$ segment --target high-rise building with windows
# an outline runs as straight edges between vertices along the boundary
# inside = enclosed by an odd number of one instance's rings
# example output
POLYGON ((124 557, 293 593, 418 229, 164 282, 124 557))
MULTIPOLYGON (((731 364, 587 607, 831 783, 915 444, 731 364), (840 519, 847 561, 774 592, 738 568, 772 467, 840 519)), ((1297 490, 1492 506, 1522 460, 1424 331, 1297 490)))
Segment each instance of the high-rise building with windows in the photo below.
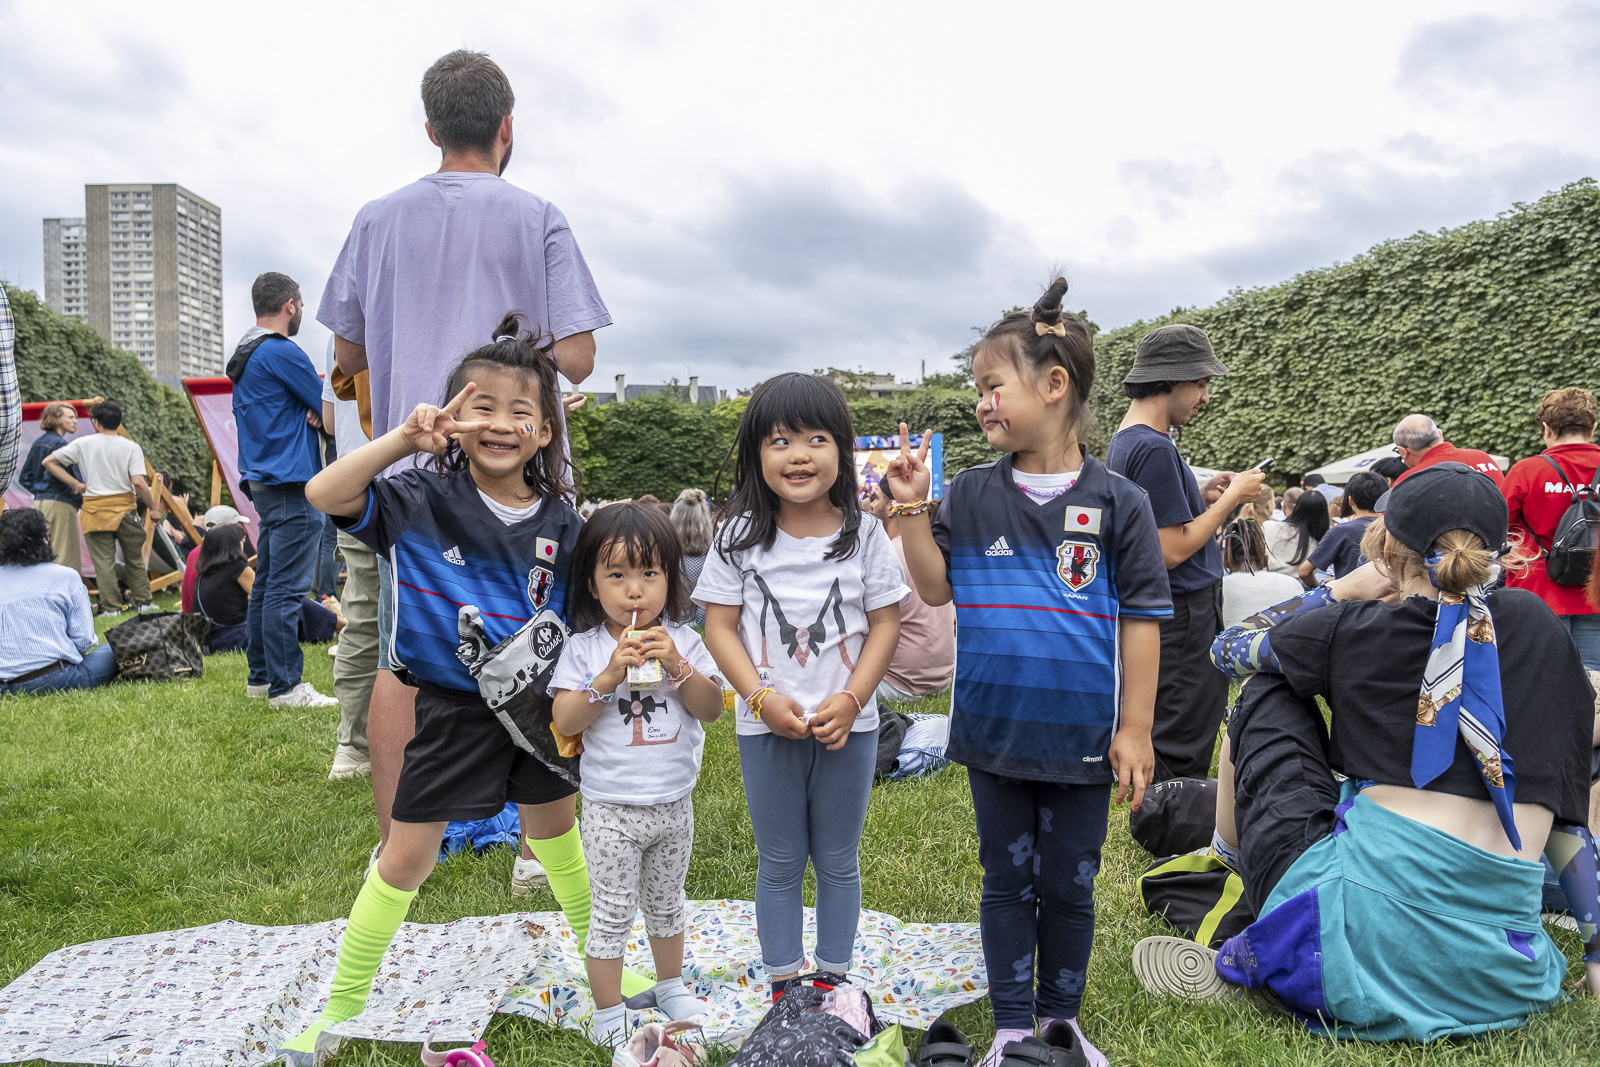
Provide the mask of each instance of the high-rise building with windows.
POLYGON ((180 378, 221 375, 224 367, 220 209, 177 184, 108 184, 86 186, 87 321, 115 346, 135 353, 151 375, 176 387, 180 378))
POLYGON ((82 321, 88 320, 85 298, 87 281, 85 259, 85 222, 83 218, 50 218, 43 220, 45 295, 47 305, 59 312, 82 321))

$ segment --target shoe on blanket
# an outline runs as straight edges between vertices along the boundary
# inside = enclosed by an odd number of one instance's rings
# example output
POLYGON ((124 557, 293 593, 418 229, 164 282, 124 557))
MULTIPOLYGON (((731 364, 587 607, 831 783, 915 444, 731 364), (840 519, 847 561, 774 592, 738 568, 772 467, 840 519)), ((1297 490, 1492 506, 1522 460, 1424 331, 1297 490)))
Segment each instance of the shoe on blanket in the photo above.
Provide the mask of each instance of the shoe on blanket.
POLYGON ((514 898, 522 898, 530 896, 535 888, 549 886, 548 877, 542 865, 535 859, 524 859, 519 855, 514 862, 510 886, 510 895, 514 898))
POLYGON ((934 1022, 924 1034, 915 1054, 914 1067, 972 1067, 975 1051, 958 1028, 940 1018, 934 1022))
POLYGON ((693 1050, 677 1041, 674 1035, 700 1027, 698 1022, 672 1022, 667 1024, 649 1023, 636 1030, 625 1043, 616 1047, 613 1054, 613 1067, 689 1067, 694 1062, 693 1050))

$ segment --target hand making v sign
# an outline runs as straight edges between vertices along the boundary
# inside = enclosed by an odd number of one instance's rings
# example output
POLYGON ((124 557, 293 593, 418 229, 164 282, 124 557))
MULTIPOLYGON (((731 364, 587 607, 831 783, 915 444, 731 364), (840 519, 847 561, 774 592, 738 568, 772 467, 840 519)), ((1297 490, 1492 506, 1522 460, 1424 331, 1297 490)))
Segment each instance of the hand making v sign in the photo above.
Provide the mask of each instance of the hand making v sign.
POLYGON ((926 499, 931 487, 931 471, 927 463, 933 431, 925 430, 915 454, 911 448, 908 425, 903 421, 899 426, 900 452, 890 463, 881 479, 895 502, 908 503, 926 499))
POLYGON ((463 433, 470 433, 487 429, 491 424, 487 421, 460 422, 456 417, 465 401, 477 388, 476 383, 470 382, 442 409, 426 403, 417 405, 401 428, 401 432, 407 443, 418 450, 436 454, 442 454, 448 446, 451 437, 463 433))

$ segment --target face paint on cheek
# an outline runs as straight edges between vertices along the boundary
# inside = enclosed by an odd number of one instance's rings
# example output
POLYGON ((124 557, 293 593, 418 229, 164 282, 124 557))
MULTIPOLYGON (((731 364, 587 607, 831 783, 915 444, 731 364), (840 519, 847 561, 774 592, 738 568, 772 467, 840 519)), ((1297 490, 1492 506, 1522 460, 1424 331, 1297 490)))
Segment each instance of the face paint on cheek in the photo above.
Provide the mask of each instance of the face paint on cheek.
MULTIPOLYGON (((991 410, 995 415, 999 416, 1000 398, 1000 392, 998 387, 993 390, 991 402, 991 410)), ((1003 428, 1009 432, 1010 426, 1009 419, 1001 417, 1000 422, 1003 428)))

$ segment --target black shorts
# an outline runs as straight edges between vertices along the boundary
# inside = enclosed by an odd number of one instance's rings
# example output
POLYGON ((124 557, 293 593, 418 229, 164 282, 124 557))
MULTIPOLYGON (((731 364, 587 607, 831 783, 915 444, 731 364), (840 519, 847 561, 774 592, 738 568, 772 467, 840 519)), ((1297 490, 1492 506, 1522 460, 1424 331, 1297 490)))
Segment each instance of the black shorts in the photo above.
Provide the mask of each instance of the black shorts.
POLYGON ((393 819, 410 824, 482 819, 498 814, 506 803, 543 804, 573 796, 578 790, 512 742, 510 735, 478 693, 448 689, 419 681, 415 702, 416 731, 406 748, 392 812, 393 819))
POLYGON ((1333 831, 1341 791, 1329 765, 1327 727, 1316 704, 1301 701, 1282 677, 1268 674, 1254 677, 1245 685, 1227 728, 1235 774, 1235 817, 1241 871, 1247 898, 1259 915, 1269 894, 1296 860, 1308 849, 1333 831))

